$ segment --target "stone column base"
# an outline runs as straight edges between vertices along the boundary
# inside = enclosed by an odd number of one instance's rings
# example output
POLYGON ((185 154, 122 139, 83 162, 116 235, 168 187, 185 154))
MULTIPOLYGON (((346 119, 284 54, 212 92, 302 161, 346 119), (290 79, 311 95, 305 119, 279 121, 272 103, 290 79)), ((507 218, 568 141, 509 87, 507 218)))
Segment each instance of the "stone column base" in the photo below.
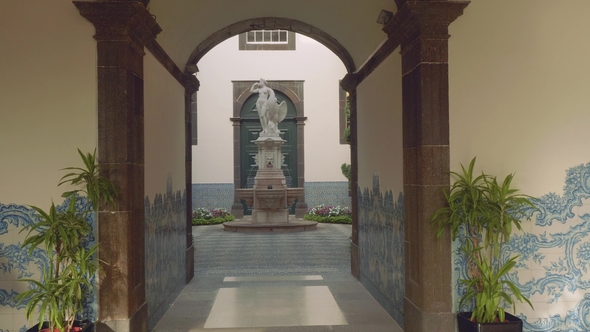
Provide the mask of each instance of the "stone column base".
POLYGON ((231 214, 237 219, 243 219, 244 217, 244 208, 242 204, 238 202, 237 202, 233 204, 231 208, 231 214))
MULTIPOLYGON (((133 314, 131 318, 125 319, 115 319, 111 320, 107 319, 99 321, 95 324, 95 332, 148 332, 147 321, 147 303, 144 303, 135 314, 133 314)), ((103 304, 103 306, 108 306, 108 304, 103 304)))
POLYGON ((295 206, 295 217, 298 218, 303 218, 307 212, 308 208, 308 207, 307 203, 303 201, 304 202, 297 202, 295 206))
MULTIPOLYGON (((404 298, 404 331, 409 332, 447 332, 456 330, 456 315, 451 312, 446 312, 428 313, 423 311, 406 298, 404 298)), ((452 297, 450 293, 448 297, 452 297)))

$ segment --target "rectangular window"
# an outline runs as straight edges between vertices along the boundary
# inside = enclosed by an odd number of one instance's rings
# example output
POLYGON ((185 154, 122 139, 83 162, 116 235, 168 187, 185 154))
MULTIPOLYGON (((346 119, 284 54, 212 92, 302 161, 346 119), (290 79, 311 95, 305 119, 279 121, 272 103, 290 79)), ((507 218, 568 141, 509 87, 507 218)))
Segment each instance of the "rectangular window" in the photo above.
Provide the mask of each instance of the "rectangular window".
POLYGON ((287 31, 283 30, 256 30, 247 32, 247 39, 246 44, 288 44, 288 36, 287 31))
POLYGON ((273 30, 253 30, 239 35, 239 50, 296 50, 296 36, 295 32, 279 29, 273 30))

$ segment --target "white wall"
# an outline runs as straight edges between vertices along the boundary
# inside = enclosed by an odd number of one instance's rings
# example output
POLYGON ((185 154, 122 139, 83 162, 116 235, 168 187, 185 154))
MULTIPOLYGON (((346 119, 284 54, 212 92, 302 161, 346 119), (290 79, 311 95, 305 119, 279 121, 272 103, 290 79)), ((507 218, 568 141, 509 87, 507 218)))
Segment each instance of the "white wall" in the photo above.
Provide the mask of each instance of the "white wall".
POLYGON ((502 178, 508 173, 517 172, 513 184, 524 193, 536 197, 539 210, 530 222, 523 222, 525 234, 518 234, 510 244, 511 253, 520 255, 517 279, 526 293, 531 295, 535 310, 525 305, 518 305, 516 313, 524 313, 536 331, 572 330, 579 331, 590 329, 583 317, 589 291, 585 283, 588 278, 585 245, 590 240, 587 227, 590 210, 589 192, 590 174, 590 139, 588 128, 590 121, 590 67, 588 63, 590 52, 587 35, 590 30, 590 2, 583 0, 561 2, 546 0, 475 0, 466 8, 465 14, 450 26, 450 125, 451 169, 458 170, 474 156, 478 156, 478 168, 502 178), (586 164, 587 171, 578 165, 586 164))
POLYGON ((185 122, 184 87, 178 83, 174 77, 156 60, 148 50, 144 58, 144 99, 145 175, 145 194, 153 200, 156 193, 166 193, 168 174, 173 182, 173 192, 186 190, 185 171, 185 122))
POLYGON ((198 145, 193 147, 193 183, 233 183, 233 129, 231 120, 233 109, 232 81, 251 80, 255 81, 264 78, 270 81, 277 80, 304 80, 304 112, 308 119, 305 123, 305 178, 307 182, 320 181, 346 181, 340 170, 340 165, 350 160, 350 146, 339 144, 339 81, 346 73, 341 61, 330 51, 314 40, 297 34, 297 51, 238 51, 238 36, 229 39, 211 50, 198 64, 199 69, 198 78, 201 84, 198 94, 198 145))
POLYGON ((380 183, 382 190, 392 190, 396 195, 403 191, 403 155, 402 114, 401 57, 397 49, 370 75, 357 87, 358 147, 359 173, 359 188, 372 190, 374 173, 379 175, 380 183))

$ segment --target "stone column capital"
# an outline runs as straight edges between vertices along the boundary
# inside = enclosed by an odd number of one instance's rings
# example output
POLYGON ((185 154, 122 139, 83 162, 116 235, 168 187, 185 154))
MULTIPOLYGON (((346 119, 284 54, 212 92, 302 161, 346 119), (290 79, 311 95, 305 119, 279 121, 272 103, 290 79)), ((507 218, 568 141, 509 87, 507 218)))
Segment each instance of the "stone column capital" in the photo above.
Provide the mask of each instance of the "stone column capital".
POLYGON ((358 74, 354 73, 347 73, 341 81, 340 84, 342 88, 343 89, 350 94, 352 94, 356 89, 359 83, 358 80, 358 74))
POLYGON ((183 85, 185 88, 187 94, 191 95, 199 90, 200 84, 200 82, 195 75, 191 74, 185 74, 184 77, 183 81, 183 85))
POLYGON ((390 39, 394 39, 402 45, 407 44, 411 42, 418 37, 433 36, 442 37, 448 40, 448 26, 457 18, 463 14, 463 10, 471 1, 414 1, 407 0, 403 2, 394 16, 391 20, 383 29, 390 39))
POLYGON ((141 2, 133 1, 73 1, 74 5, 78 8, 80 14, 93 24, 96 30, 94 37, 97 41, 123 41, 127 42, 141 54, 145 54, 143 48, 148 41, 154 39, 162 30, 153 17, 141 2))

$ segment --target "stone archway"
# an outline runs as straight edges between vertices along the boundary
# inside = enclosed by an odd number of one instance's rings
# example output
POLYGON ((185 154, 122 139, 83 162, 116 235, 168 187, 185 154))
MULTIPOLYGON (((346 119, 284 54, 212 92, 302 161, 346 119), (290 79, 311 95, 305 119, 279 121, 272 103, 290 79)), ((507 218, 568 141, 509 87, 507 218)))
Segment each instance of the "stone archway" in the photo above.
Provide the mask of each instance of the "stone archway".
POLYGON ((340 58, 344 65, 348 73, 353 73, 356 68, 352 57, 345 47, 334 38, 327 33, 318 28, 311 25, 294 19, 275 17, 264 17, 245 20, 232 24, 214 33, 197 46, 190 56, 187 62, 187 68, 191 65, 196 65, 202 57, 214 47, 223 41, 238 34, 254 30, 259 30, 263 29, 267 30, 280 29, 292 31, 312 38, 324 45, 340 58))
MULTIPOLYGON (((200 59, 215 46, 229 38, 248 31, 263 29, 269 30, 278 29, 296 32, 316 40, 326 47, 339 57, 346 69, 349 76, 356 72, 356 66, 352 57, 346 48, 336 39, 324 31, 310 24, 290 18, 274 17, 262 17, 244 20, 230 25, 212 34, 196 47, 189 57, 185 70, 185 75, 192 75, 198 72, 197 65, 200 59)), ((351 243, 351 273, 359 279, 358 240, 358 193, 356 189, 358 185, 358 161, 356 127, 356 87, 357 83, 345 86, 343 81, 342 86, 350 95, 349 99, 351 115, 350 123, 351 131, 350 139, 352 176, 351 181, 352 194, 351 199, 351 208, 353 217, 351 243)), ((195 103, 190 102, 197 99, 197 91, 193 97, 188 97, 186 104, 186 113, 195 116, 198 111, 195 103)), ((307 204, 298 204, 296 211, 302 216, 307 208, 307 204)), ((298 131, 303 131, 303 122, 305 118, 301 114, 301 120, 297 122, 298 131)), ((241 207, 241 203, 236 203, 232 208, 232 212, 237 212, 241 207)), ((303 153, 298 159, 302 168, 304 163, 303 153)), ((187 142, 191 140, 191 133, 187 132, 187 142)), ((301 113, 304 110, 301 105, 301 113)), ((234 118, 236 113, 234 107, 234 118)), ((298 112, 299 118, 299 105, 298 112)))

